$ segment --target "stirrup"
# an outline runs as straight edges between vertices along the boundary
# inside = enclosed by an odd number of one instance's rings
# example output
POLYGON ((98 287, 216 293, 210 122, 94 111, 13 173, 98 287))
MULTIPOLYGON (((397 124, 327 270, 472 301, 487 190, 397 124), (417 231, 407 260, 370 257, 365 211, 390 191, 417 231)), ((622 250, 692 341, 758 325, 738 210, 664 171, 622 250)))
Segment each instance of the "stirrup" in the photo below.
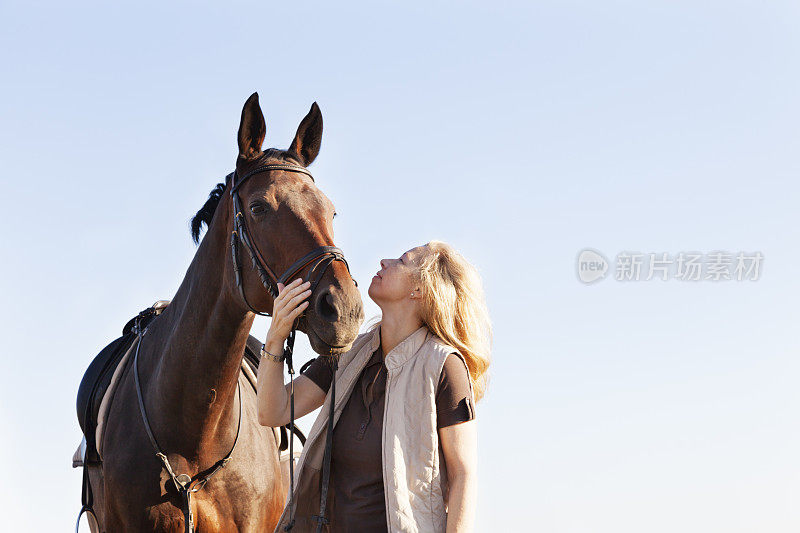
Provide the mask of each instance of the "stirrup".
POLYGON ((90 513, 99 528, 99 522, 95 513, 93 509, 89 506, 83 505, 76 520, 75 533, 79 533, 80 519, 85 512, 88 516, 90 513))

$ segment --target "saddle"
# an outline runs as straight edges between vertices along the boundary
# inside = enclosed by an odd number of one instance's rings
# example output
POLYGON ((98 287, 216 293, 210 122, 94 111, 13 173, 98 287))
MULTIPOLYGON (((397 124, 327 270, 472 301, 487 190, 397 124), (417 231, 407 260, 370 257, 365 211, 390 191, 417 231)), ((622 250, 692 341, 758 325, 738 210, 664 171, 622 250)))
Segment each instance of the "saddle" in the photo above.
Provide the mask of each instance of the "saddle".
MULTIPOLYGON (((123 327, 122 336, 111 342, 93 359, 83 376, 78 391, 76 406, 78 420, 85 439, 81 457, 73 457, 73 466, 80 466, 75 464, 76 459, 82 459, 85 464, 101 463, 96 441, 98 425, 102 422, 101 405, 108 391, 112 397, 115 389, 116 382, 130 359, 127 355, 137 336, 133 329, 136 318, 135 316, 123 327), (125 364, 120 366, 123 359, 125 364)), ((145 328, 167 305, 169 301, 160 301, 138 314, 142 318, 142 324, 145 328)), ((111 396, 105 401, 110 404, 111 396)))

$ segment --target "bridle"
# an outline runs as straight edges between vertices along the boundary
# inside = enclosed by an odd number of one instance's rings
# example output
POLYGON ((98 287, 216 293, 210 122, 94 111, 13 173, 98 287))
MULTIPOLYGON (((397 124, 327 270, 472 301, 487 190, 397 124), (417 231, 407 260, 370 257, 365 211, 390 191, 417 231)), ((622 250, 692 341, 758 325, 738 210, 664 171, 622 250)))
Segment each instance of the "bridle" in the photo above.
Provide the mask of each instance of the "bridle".
MULTIPOLYGON (((296 261, 278 278, 269 267, 249 234, 241 207, 239 189, 246 180, 257 173, 278 170, 304 174, 313 180, 313 175, 303 166, 280 163, 263 165, 251 170, 238 179, 236 170, 227 177, 232 178, 231 193, 234 220, 231 241, 231 249, 236 283, 243 301, 252 312, 264 316, 272 314, 255 310, 246 298, 242 281, 242 270, 238 256, 239 240, 243 243, 250 254, 253 266, 258 272, 262 283, 274 300, 278 293, 278 282, 285 285, 305 268, 310 266, 308 277, 311 281, 311 296, 328 267, 335 261, 342 261, 350 272, 349 266, 341 250, 334 246, 319 246, 296 261)), ((191 505, 192 495, 205 487, 210 478, 228 463, 238 441, 242 416, 242 402, 240 385, 237 381, 239 413, 235 439, 229 452, 209 469, 192 477, 187 474, 176 475, 167 458, 159 446, 153 433, 146 413, 138 369, 138 355, 142 339, 148 328, 141 327, 142 312, 135 322, 134 330, 137 335, 137 345, 134 357, 134 378, 140 412, 149 439, 158 457, 182 498, 182 509, 185 519, 185 533, 193 533, 195 525, 191 505)), ((297 324, 296 320, 289 334, 284 352, 290 379, 290 422, 289 445, 290 491, 289 507, 291 520, 284 530, 291 530, 294 524, 294 461, 293 446, 295 429, 293 377, 295 373, 292 358, 297 324)), ((333 423, 333 410, 335 399, 335 380, 331 385, 331 395, 330 414, 324 459, 320 514, 314 517, 318 522, 317 531, 321 531, 322 525, 328 523, 325 513, 330 472, 330 464, 333 423)), ((334 357, 334 374, 338 365, 334 357)))
MULTIPOLYGON (((342 261, 350 274, 349 266, 341 250, 334 246, 319 246, 296 261, 278 278, 269 266, 247 230, 238 190, 246 180, 257 173, 278 170, 304 174, 314 181, 312 174, 304 166, 282 163, 262 165, 249 171, 238 179, 236 170, 231 176, 232 181, 230 194, 232 199, 233 215, 233 228, 231 236, 231 253, 234 267, 235 281, 243 301, 252 312, 264 316, 272 315, 255 310, 247 299, 242 281, 242 268, 238 258, 240 241, 245 245, 251 257, 253 268, 257 270, 262 283, 273 299, 278 295, 278 283, 285 285, 307 266, 311 265, 306 279, 311 281, 309 299, 313 296, 315 289, 328 267, 335 261, 342 261), (313 277, 318 268, 320 273, 313 277)), ((290 531, 295 524, 294 480, 294 458, 293 447, 295 428, 293 377, 295 373, 293 366, 293 349, 295 340, 297 321, 295 321, 289 334, 284 351, 288 374, 290 375, 290 417, 289 450, 290 489, 289 494, 289 521, 283 531, 290 531)), ((330 409, 323 462, 322 482, 319 515, 312 516, 317 522, 317 533, 321 532, 322 526, 328 522, 325 516, 330 475, 331 454, 335 397, 335 374, 338 367, 337 359, 333 358, 334 379, 331 384, 331 394, 330 409)), ((351 276, 357 287, 357 281, 351 276)))
POLYGON ((247 299, 242 281, 242 266, 238 260, 239 242, 243 243, 250 255, 254 269, 258 271, 262 283, 274 300, 278 293, 277 283, 285 285, 307 266, 311 265, 308 276, 309 280, 319 267, 319 273, 312 281, 311 288, 312 294, 330 264, 334 261, 342 261, 350 272, 349 266, 341 250, 334 246, 319 246, 296 261, 279 277, 273 272, 252 239, 246 225, 238 189, 253 175, 264 172, 278 170, 304 174, 314 181, 312 174, 305 167, 291 164, 279 163, 260 166, 247 172, 237 180, 237 171, 230 175, 232 182, 230 194, 232 199, 233 215, 234 219, 231 237, 231 251, 234 268, 235 280, 243 301, 252 312, 264 316, 271 316, 270 314, 256 310, 247 299))

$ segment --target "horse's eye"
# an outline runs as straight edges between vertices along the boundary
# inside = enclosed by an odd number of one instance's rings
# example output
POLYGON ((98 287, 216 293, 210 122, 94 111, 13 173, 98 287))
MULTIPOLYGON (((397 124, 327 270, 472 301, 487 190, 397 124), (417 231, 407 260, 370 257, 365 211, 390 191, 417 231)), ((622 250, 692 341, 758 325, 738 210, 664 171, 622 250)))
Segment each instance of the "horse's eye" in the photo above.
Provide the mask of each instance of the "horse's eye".
POLYGON ((251 214, 255 215, 259 215, 263 214, 267 211, 267 207, 264 203, 258 202, 256 202, 250 205, 251 214))

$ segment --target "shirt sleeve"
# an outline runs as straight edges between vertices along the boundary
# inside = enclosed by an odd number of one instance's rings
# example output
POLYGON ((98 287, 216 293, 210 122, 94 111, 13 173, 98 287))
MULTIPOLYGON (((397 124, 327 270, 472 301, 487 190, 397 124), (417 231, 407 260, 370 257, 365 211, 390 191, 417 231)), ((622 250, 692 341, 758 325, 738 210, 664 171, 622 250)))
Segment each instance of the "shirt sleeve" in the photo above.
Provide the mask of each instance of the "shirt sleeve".
POLYGON ((307 377, 313 382, 322 390, 327 394, 329 388, 333 377, 333 370, 331 361, 324 357, 316 357, 310 364, 302 374, 307 377))
POLYGON ((475 418, 474 408, 470 386, 468 369, 457 354, 449 354, 445 361, 436 391, 437 427, 441 428, 468 421, 475 418))

